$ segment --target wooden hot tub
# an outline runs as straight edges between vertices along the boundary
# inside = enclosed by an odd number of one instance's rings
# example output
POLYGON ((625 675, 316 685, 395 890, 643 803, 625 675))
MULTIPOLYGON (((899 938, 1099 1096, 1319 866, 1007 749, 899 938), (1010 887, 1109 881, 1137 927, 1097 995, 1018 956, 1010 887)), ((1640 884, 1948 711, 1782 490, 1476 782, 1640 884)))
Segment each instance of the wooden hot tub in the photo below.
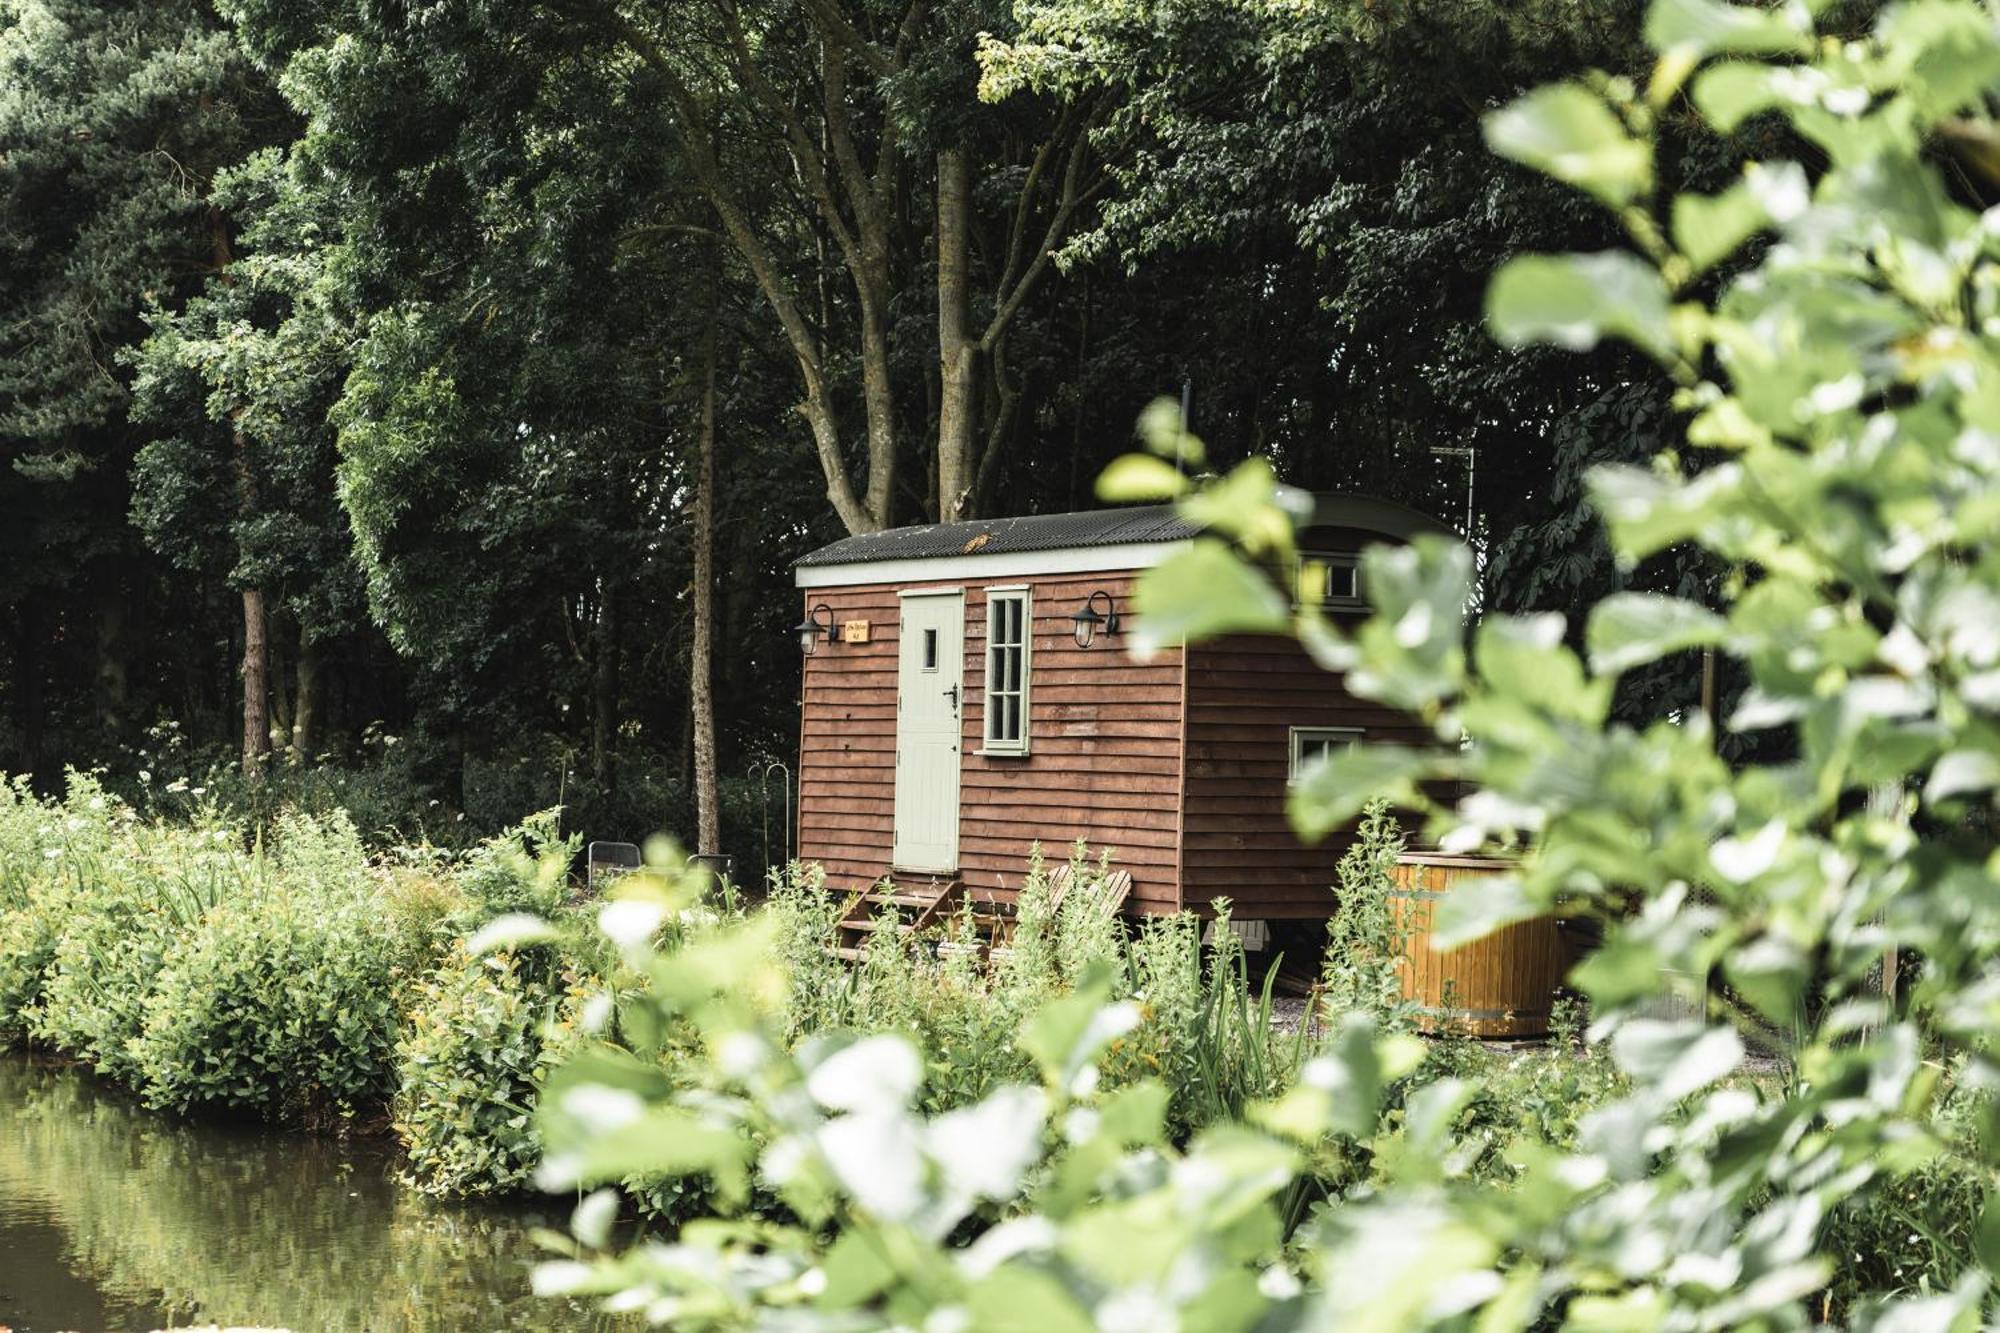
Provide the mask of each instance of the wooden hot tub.
POLYGON ((1445 953, 1431 948, 1431 917, 1440 899, 1478 879, 1508 872, 1512 862, 1491 858, 1410 851, 1399 858, 1389 902, 1404 934, 1403 995, 1416 1006, 1421 1030, 1494 1038, 1541 1037, 1548 1033, 1552 1002, 1569 965, 1569 952, 1554 917, 1509 925, 1478 941, 1445 953))

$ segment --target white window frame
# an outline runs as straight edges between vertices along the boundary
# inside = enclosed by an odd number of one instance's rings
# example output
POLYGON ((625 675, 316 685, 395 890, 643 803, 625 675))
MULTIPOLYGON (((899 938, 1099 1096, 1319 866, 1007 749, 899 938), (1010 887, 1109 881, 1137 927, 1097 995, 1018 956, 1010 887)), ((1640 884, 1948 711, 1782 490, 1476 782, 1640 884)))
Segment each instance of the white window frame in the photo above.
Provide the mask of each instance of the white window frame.
POLYGON ((1363 569, 1358 551, 1306 551, 1301 553, 1301 580, 1306 565, 1319 564, 1328 568, 1349 570, 1352 574, 1352 594, 1323 595, 1320 600, 1321 609, 1331 611, 1348 611, 1365 610, 1367 606, 1363 569))
POLYGON ((982 684, 982 755, 1025 756, 1030 752, 1031 714, 1030 684, 1032 679, 1033 611, 1030 585, 987 586, 984 659, 985 669, 982 684), (1019 603, 1021 632, 1018 690, 1000 691, 994 689, 996 656, 1003 651, 1013 651, 1017 645, 997 645, 993 635, 996 605, 1019 603), (997 737, 994 733, 995 720, 1002 710, 996 708, 996 701, 1018 696, 1020 727, 1018 736, 1009 738, 997 737))
POLYGON ((1305 744, 1308 739, 1321 739, 1352 744, 1365 739, 1365 729, 1356 727, 1294 726, 1289 728, 1289 750, 1288 785, 1296 785, 1301 779, 1306 763, 1305 744))

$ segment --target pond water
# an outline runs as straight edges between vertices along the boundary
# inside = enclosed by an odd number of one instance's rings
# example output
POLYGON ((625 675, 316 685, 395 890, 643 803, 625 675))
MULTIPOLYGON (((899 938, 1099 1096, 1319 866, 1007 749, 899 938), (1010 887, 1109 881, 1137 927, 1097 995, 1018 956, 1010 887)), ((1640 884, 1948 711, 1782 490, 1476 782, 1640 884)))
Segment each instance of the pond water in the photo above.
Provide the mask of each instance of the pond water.
POLYGON ((80 1072, 0 1054, 0 1329, 22 1333, 158 1329, 194 1324, 254 1325, 314 1333, 384 1333, 508 1329, 588 1330, 626 1328, 578 1306, 538 1299, 528 1292, 528 1268, 538 1255, 529 1229, 563 1224, 563 1211, 439 1204, 398 1184, 393 1160, 379 1148, 287 1134, 255 1127, 183 1121, 145 1111, 80 1072))

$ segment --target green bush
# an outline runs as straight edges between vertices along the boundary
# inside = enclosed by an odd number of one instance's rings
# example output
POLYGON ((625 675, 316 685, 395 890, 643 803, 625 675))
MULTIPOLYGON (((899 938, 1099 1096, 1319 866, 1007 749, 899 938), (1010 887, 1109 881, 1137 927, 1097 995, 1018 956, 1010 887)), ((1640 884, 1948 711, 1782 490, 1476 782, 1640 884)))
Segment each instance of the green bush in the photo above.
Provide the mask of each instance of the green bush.
POLYGON ((25 1012, 26 1031, 35 1039, 77 1056, 105 1075, 129 1083, 139 1078, 131 1047, 144 1025, 149 998, 168 953, 214 904, 249 891, 266 870, 262 856, 243 854, 239 831, 213 822, 181 827, 141 823, 124 807, 105 796, 92 778, 73 774, 64 805, 49 808, 51 845, 46 878, 30 891, 35 910, 54 923, 54 937, 37 998, 25 1012))
POLYGON ((581 845, 580 835, 561 836, 558 832, 561 810, 548 808, 476 846, 468 855, 456 878, 460 889, 478 911, 487 915, 507 912, 554 913, 568 896, 570 868, 581 845))
POLYGON ((152 1106, 183 1110, 205 1105, 251 1109, 269 1117, 319 1123, 344 1122, 385 1102, 393 1090, 399 989, 407 983, 408 951, 372 895, 362 892, 320 893, 284 886, 231 898, 211 908, 196 927, 166 953, 131 1055, 143 1094, 152 1106))
POLYGON ((1389 898, 1394 888, 1392 875, 1405 841, 1385 802, 1376 800, 1366 807, 1355 839, 1336 865, 1336 907, 1327 924, 1326 951, 1322 966, 1322 1006, 1330 1020, 1349 1010, 1363 1010, 1398 1026, 1407 1015, 1402 992, 1405 937, 1389 898))
POLYGON ((28 1014, 41 998, 48 970, 54 959, 60 916, 44 901, 31 896, 23 905, 0 912, 0 1044, 29 1036, 28 1014))
POLYGON ((488 1194, 525 1186, 541 1155, 540 1137, 531 1113, 545 1072, 576 1044, 578 1003, 585 987, 572 972, 551 985, 525 974, 516 955, 509 952, 472 960, 457 954, 421 985, 396 1051, 397 1089, 393 1104, 396 1131, 407 1155, 407 1179, 434 1194, 488 1194))
POLYGON ((841 1026, 849 1021, 853 997, 852 973, 830 950, 846 905, 844 896, 827 890, 823 868, 815 864, 795 862, 781 871, 773 871, 764 910, 772 922, 777 957, 786 975, 785 1032, 794 1042, 811 1032, 841 1026))

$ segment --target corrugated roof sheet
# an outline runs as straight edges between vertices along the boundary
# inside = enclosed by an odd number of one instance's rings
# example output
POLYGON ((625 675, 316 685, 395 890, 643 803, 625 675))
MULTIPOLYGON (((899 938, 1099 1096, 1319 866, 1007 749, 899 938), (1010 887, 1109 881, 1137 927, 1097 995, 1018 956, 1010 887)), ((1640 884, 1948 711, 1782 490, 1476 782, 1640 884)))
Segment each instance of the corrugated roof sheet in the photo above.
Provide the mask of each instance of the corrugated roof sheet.
POLYGON ((913 526, 848 537, 809 553, 796 563, 801 567, 968 555, 995 555, 1183 540, 1194 536, 1199 528, 1179 517, 1170 504, 1139 507, 913 526))

